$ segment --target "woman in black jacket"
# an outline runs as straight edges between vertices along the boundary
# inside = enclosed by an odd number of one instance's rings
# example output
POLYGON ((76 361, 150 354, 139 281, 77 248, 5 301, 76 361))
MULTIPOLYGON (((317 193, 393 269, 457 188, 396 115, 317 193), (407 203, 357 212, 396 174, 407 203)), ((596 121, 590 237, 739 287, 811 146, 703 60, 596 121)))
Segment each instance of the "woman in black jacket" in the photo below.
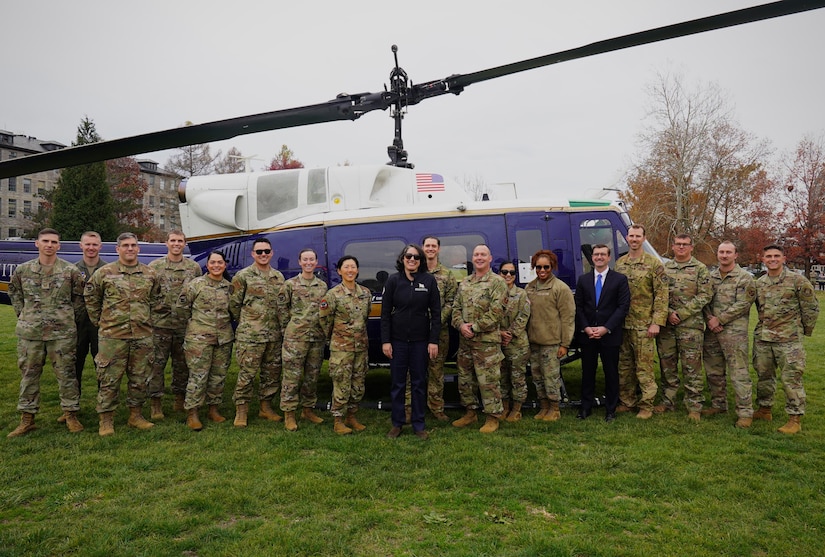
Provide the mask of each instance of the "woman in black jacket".
POLYGON ((420 246, 409 244, 399 254, 396 264, 397 273, 389 277, 384 287, 381 317, 382 352, 390 359, 391 382, 392 428, 387 435, 392 440, 400 436, 405 420, 405 392, 407 375, 409 371, 411 386, 411 421, 415 435, 422 439, 428 439, 424 421, 427 396, 426 388, 428 359, 437 357, 440 328, 441 302, 436 280, 422 265, 424 253, 420 246))

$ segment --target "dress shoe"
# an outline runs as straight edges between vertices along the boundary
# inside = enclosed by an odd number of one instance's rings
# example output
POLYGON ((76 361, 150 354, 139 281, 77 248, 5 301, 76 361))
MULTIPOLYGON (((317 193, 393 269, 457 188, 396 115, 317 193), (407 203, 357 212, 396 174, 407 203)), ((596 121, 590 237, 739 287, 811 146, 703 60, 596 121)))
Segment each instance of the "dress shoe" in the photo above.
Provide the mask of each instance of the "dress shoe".
POLYGON ((605 422, 609 423, 615 421, 616 417, 616 416, 614 412, 610 412, 605 415, 605 422))
POLYGON ((419 431, 415 431, 414 433, 416 437, 423 440, 427 440, 429 439, 429 435, 427 431, 425 430, 421 430, 419 431))
POLYGON ((582 408, 580 408, 577 414, 576 418, 580 420, 584 420, 585 419, 589 416, 591 415, 591 410, 586 410, 582 408))
POLYGON ((399 437, 402 431, 401 427, 394 426, 387 434, 387 438, 391 439, 395 439, 399 437))

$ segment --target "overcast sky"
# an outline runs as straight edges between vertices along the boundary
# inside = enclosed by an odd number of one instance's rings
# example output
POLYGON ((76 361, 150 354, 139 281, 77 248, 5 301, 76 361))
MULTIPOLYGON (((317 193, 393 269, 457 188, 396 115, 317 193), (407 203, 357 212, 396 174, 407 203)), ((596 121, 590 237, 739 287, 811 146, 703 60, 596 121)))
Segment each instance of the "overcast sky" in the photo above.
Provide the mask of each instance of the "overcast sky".
MULTIPOLYGON (((393 64, 391 45, 398 44, 400 64, 417 83, 475 71, 572 48, 608 38, 763 3, 744 0, 623 0, 489 2, 484 0, 308 2, 181 0, 144 0, 130 3, 105 0, 7 2, 3 9, 4 45, 0 129, 71 144, 81 117, 88 114, 105 140, 181 126, 186 120, 199 123, 323 102, 342 92, 381 91, 393 64)), ((477 177, 488 183, 515 182, 521 196, 577 197, 588 189, 618 186, 638 149, 637 140, 649 101, 644 89, 660 71, 683 72, 689 84, 716 82, 729 96, 741 127, 761 138, 769 139, 777 152, 792 149, 803 136, 825 131, 825 8, 815 11, 569 62, 469 86, 460 96, 446 95, 412 106, 404 122, 404 142, 416 169, 462 180, 477 177)), ((252 166, 258 170, 286 143, 307 167, 385 163, 394 128, 388 112, 375 111, 354 122, 345 121, 249 135, 216 144, 215 149, 239 148, 244 155, 258 155, 252 166)), ((148 155, 164 164, 169 152, 148 155)))

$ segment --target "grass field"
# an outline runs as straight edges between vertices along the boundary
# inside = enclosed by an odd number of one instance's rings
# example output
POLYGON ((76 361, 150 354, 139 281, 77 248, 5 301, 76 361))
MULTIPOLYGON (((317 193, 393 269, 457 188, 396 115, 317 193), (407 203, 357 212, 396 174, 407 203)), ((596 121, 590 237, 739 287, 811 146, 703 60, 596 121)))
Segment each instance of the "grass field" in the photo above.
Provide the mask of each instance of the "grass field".
MULTIPOLYGON (((116 412, 116 435, 105 439, 97 435, 94 374, 89 363, 84 380, 81 420, 88 429, 73 436, 55 421, 59 414, 55 379, 49 367, 44 374, 42 401, 37 430, 21 438, 4 438, 20 419, 15 407, 19 378, 15 360, 14 314, 7 305, 0 308, 0 420, 2 455, 0 478, 0 555, 201 556, 305 555, 428 556, 682 556, 820 556, 825 554, 825 416, 825 322, 806 343, 809 363, 806 379, 808 406, 801 434, 787 437, 775 431, 784 421, 784 399, 779 388, 773 423, 757 422, 751 430, 734 429, 734 414, 704 419, 697 425, 688 423, 684 411, 642 422, 625 413, 608 425, 597 415, 583 422, 575 419, 574 409, 564 409, 559 423, 544 423, 528 418, 488 436, 428 421, 431 439, 425 443, 407 432, 394 442, 384 437, 391 424, 388 411, 363 410, 360 415, 368 430, 341 438, 332 432, 331 418, 318 427, 301 421, 298 433, 256 418, 245 431, 207 421, 201 433, 190 432, 165 398, 167 418, 145 433, 126 427, 126 408, 116 412)), ((386 372, 373 372, 368 397, 388 399, 386 372)), ((222 412, 233 417, 231 394, 236 370, 232 365, 222 412)), ((571 391, 577 394, 579 369, 574 363, 564 371, 571 391)), ((329 400, 329 379, 321 385, 320 400, 329 400)))

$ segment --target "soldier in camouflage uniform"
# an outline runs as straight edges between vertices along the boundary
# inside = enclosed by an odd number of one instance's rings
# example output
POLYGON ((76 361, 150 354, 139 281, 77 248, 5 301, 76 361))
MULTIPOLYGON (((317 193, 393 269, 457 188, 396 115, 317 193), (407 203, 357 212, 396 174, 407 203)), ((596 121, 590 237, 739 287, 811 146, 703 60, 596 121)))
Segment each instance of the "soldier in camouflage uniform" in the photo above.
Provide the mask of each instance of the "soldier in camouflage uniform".
POLYGON ((40 231, 35 243, 39 253, 38 258, 23 263, 15 269, 8 287, 8 293, 18 319, 16 328, 18 365, 21 372, 20 391, 17 408, 21 413, 21 423, 7 437, 21 436, 35 429, 34 416, 39 411, 40 395, 40 382, 46 357, 51 361, 58 383, 60 402, 69 432, 78 432, 84 430, 76 415, 79 410, 79 390, 74 368, 76 341, 76 322, 83 310, 83 280, 77 268, 56 256, 60 246, 60 237, 56 230, 47 228, 40 231))
POLYGON ((336 269, 342 279, 342 283, 329 290, 321 301, 319 310, 320 322, 326 337, 330 339, 329 373, 333 383, 333 391, 331 411, 334 418, 334 432, 341 435, 364 430, 365 426, 357 420, 356 415, 360 403, 364 395, 365 379, 368 367, 368 345, 367 324, 373 299, 369 289, 356 283, 359 263, 354 256, 345 255, 337 262, 336 269))
POLYGON ((236 409, 234 423, 235 427, 246 427, 248 419, 248 406, 253 393, 253 383, 256 376, 260 373, 259 388, 260 410, 258 416, 276 422, 282 419, 271 406, 271 402, 280 395, 282 364, 281 356, 283 335, 282 311, 278 301, 283 297, 284 276, 270 265, 273 253, 270 241, 266 238, 258 238, 253 242, 252 251, 253 264, 239 271, 233 278, 230 300, 230 311, 232 318, 238 325, 235 333, 236 343, 236 356, 239 368, 233 399, 236 409))
MULTIPOLYGON (((77 324, 77 342, 75 368, 79 391, 82 391, 82 375, 87 354, 91 353, 93 359, 98 354, 98 329, 92 325, 85 308, 84 303, 81 315, 77 324)), ((75 264, 80 271, 84 282, 88 280, 96 270, 107 263, 98 256, 101 246, 101 239, 99 233, 92 231, 82 233, 80 244, 83 254, 82 258, 75 264)))
POLYGON ((127 424, 138 429, 148 429, 154 426, 141 415, 141 409, 147 395, 147 384, 151 373, 154 356, 154 346, 152 337, 151 310, 158 302, 160 297, 160 286, 154 271, 138 261, 139 245, 134 233, 121 233, 117 240, 118 260, 99 269, 86 284, 84 296, 90 320, 99 328, 99 352, 95 359, 99 388, 97 400, 97 411, 100 416, 99 435, 105 436, 114 434, 113 415, 118 403, 121 380, 125 372, 128 380, 127 398, 130 414, 127 424))
POLYGON ((323 360, 326 337, 320 323, 320 303, 328 289, 325 282, 315 276, 314 271, 317 265, 317 255, 313 249, 303 249, 298 256, 302 273, 286 281, 282 301, 282 315, 289 319, 285 326, 282 354, 284 370, 282 384, 280 407, 285 414, 285 429, 292 431, 298 430, 295 413, 300 403, 303 408, 301 417, 315 424, 320 424, 324 420, 314 413, 314 408, 317 402, 317 382, 323 360))
POLYGON ((459 389, 462 404, 466 409, 465 415, 452 423, 457 427, 464 427, 477 421, 476 411, 479 407, 478 397, 479 393, 486 420, 480 431, 485 434, 497 431, 502 413, 500 365, 504 357, 501 350, 500 326, 507 298, 507 285, 501 277, 493 273, 491 268, 492 256, 488 246, 482 244, 473 249, 472 260, 475 272, 460 282, 453 305, 452 324, 460 333, 459 349, 457 357, 459 389))
POLYGON ((668 282, 663 265, 658 258, 644 251, 645 231, 643 225, 635 224, 629 227, 626 239, 630 248, 628 252, 617 260, 615 270, 627 276, 631 294, 630 307, 623 326, 623 337, 619 360, 619 395, 620 403, 616 412, 628 411, 634 407, 638 408, 637 419, 648 419, 652 417, 657 388, 654 370, 655 339, 666 322, 668 311, 668 282), (637 389, 642 393, 639 397, 637 389))
POLYGON ((756 302, 759 320, 754 332, 753 363, 757 373, 757 402, 760 408, 753 414, 753 419, 772 420, 771 412, 776 385, 776 372, 778 368, 786 399, 785 410, 789 417, 788 422, 778 430, 786 434, 794 434, 801 431, 801 417, 805 412, 806 396, 803 384, 803 375, 806 364, 806 355, 800 335, 811 336, 818 318, 819 306, 811 283, 802 276, 792 272, 784 267, 785 259, 783 249, 775 244, 763 248, 763 262, 768 272, 756 281, 757 291, 756 302))
MULTIPOLYGON (((428 236, 423 239, 422 248, 426 259, 427 269, 435 278, 437 283, 441 301, 441 327, 439 339, 438 354, 435 358, 429 359, 428 366, 427 404, 434 417, 440 421, 448 421, 449 417, 444 412, 444 363, 449 352, 450 330, 450 323, 453 303, 457 288, 457 282, 452 272, 445 266, 439 262, 440 239, 434 236, 428 236)), ((409 379, 407 383, 406 402, 408 421, 411 396, 410 391, 410 384, 409 379)))
POLYGON ((575 303, 573 294, 568 285, 553 275, 552 271, 558 267, 557 255, 548 250, 540 250, 531 257, 531 264, 536 273, 536 279, 532 280, 525 288, 531 307, 531 313, 527 328, 530 350, 531 372, 541 407, 534 420, 555 421, 561 418, 559 407, 561 383, 560 360, 566 356, 575 331, 575 303))
POLYGON ((704 315, 707 327, 704 334, 703 354, 704 366, 711 397, 711 407, 702 410, 703 416, 727 412, 727 394, 726 367, 729 373, 736 399, 737 427, 742 428, 750 427, 752 420, 752 382, 749 373, 748 350, 748 330, 750 310, 756 296, 755 282, 751 274, 741 268, 736 262, 738 255, 736 246, 731 241, 724 241, 717 247, 718 268, 709 273, 714 296, 704 310, 704 315))
POLYGON ((155 352, 152 374, 149 380, 148 390, 151 406, 151 419, 156 420, 163 419, 162 400, 166 364, 171 354, 172 366, 172 378, 171 389, 175 398, 174 411, 184 411, 184 402, 189 374, 183 349, 184 336, 187 328, 187 319, 178 313, 176 305, 184 286, 190 281, 203 275, 199 264, 183 256, 186 243, 185 235, 180 230, 173 230, 168 233, 166 243, 168 252, 166 256, 152 261, 149 265, 155 272, 160 283, 162 297, 157 307, 153 308, 152 317, 155 352))
POLYGON ((189 428, 196 431, 203 428, 197 410, 206 403, 209 407, 208 417, 217 424, 226 421, 219 411, 222 400, 226 376, 231 358, 232 343, 234 336, 229 308, 231 285, 226 272, 225 255, 219 251, 212 251, 207 258, 207 274, 186 283, 177 303, 179 315, 188 321, 184 343, 184 349, 189 373, 184 408, 188 412, 187 423, 189 428))
POLYGON ((667 325, 662 329, 657 339, 662 381, 662 402, 654 408, 654 412, 661 413, 674 410, 679 383, 678 365, 681 360, 685 388, 684 403, 691 421, 698 422, 701 416, 700 412, 704 401, 702 375, 702 349, 704 330, 703 308, 712 298, 712 289, 707 267, 692 256, 693 247, 691 236, 684 234, 676 235, 673 245, 674 258, 665 264, 669 294, 667 325))
POLYGON ((516 266, 512 263, 506 262, 501 265, 499 273, 507 285, 507 297, 500 327, 502 350, 504 358, 501 365, 501 385, 502 401, 506 422, 518 422, 522 418, 521 408, 527 397, 526 369, 530 354, 526 328, 531 313, 530 302, 524 289, 516 287, 516 266), (512 399, 512 408, 509 406, 512 399))

